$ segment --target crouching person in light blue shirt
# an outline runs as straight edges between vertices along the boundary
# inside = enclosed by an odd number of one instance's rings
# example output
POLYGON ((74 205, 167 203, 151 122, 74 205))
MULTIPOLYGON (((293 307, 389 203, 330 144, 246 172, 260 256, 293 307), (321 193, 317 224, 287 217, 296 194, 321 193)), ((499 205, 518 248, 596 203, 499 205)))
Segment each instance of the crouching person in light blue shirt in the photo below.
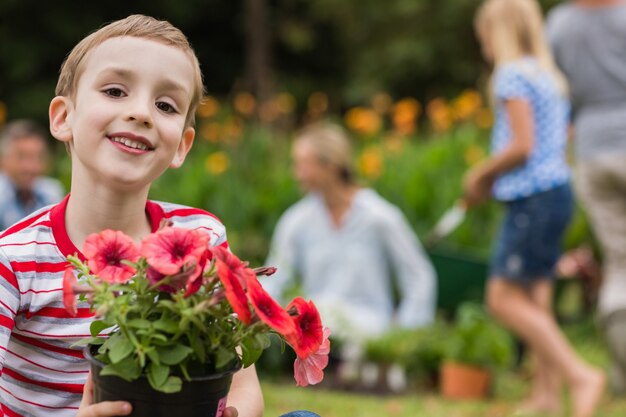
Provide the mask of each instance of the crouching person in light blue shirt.
POLYGON ((365 339, 378 336, 393 326, 415 328, 431 323, 434 317, 436 298, 436 282, 434 270, 420 243, 402 212, 371 189, 358 187, 351 169, 351 148, 349 140, 343 130, 337 126, 316 124, 307 128, 296 136, 292 153, 295 176, 306 196, 287 210, 279 220, 274 233, 268 264, 278 267, 277 273, 263 281, 264 286, 276 299, 284 299, 283 294, 299 277, 303 297, 315 301, 325 323, 333 330, 333 337, 339 339, 344 347, 342 354, 347 374, 355 371, 365 339), (394 276, 397 280, 400 298, 398 305, 394 303, 394 276))

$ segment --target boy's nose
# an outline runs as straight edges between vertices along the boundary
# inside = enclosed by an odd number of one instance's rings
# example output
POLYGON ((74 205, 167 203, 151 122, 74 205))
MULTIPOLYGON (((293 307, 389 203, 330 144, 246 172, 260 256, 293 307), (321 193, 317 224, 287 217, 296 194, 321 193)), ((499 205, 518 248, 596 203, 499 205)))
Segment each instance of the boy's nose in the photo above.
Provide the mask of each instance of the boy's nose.
POLYGON ((147 127, 152 127, 153 123, 152 116, 150 110, 150 105, 143 103, 136 99, 128 109, 127 119, 128 121, 137 122, 147 127))

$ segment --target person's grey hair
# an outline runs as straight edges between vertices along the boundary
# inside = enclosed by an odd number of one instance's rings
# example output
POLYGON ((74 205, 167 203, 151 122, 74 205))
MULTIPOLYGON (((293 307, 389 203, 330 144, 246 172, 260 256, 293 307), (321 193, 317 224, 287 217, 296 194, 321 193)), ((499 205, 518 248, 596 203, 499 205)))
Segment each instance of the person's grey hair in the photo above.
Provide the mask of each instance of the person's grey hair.
POLYGON ((39 138, 42 142, 48 145, 47 135, 47 131, 41 127, 41 125, 31 120, 25 119, 19 119, 21 120, 16 120, 9 123, 0 131, 0 155, 3 155, 10 144, 22 138, 31 137, 39 138))

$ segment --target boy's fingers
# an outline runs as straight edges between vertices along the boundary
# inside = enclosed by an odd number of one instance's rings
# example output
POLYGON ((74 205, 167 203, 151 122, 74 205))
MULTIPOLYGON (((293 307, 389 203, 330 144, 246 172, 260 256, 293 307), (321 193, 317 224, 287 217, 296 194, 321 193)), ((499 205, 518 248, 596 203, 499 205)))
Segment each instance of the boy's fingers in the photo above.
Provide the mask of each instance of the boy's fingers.
POLYGON ((124 416, 130 414, 131 410, 131 406, 128 402, 119 401, 111 402, 107 401, 88 406, 80 411, 77 417, 103 417, 124 416))
POLYGON ((93 383, 90 372, 84 386, 82 399, 77 417, 103 417, 124 416, 130 414, 132 407, 128 402, 121 401, 111 402, 102 402, 97 404, 93 404, 93 383))
POLYGON ((223 417, 238 417, 238 412, 236 408, 232 407, 228 407, 224 410, 223 417))

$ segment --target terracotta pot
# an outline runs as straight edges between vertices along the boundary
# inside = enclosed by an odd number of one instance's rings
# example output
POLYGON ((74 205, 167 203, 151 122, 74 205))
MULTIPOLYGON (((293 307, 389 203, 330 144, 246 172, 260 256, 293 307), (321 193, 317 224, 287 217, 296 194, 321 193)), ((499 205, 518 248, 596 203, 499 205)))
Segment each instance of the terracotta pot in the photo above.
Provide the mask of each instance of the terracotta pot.
POLYGON ((486 370, 482 368, 453 362, 444 362, 441 367, 440 372, 440 392, 444 397, 456 399, 476 399, 485 398, 489 392, 490 382, 490 373, 486 370))
POLYGON ((184 380, 181 392, 169 394, 154 390, 150 385, 146 377, 141 377, 134 381, 130 382, 115 376, 101 376, 100 372, 104 364, 93 357, 89 346, 83 350, 84 357, 91 363, 91 368, 94 385, 94 402, 123 400, 131 402, 133 410, 130 416, 137 417, 221 417, 226 404, 226 400, 233 374, 241 368, 240 362, 235 363, 231 369, 220 373, 194 377, 189 381, 184 380))

